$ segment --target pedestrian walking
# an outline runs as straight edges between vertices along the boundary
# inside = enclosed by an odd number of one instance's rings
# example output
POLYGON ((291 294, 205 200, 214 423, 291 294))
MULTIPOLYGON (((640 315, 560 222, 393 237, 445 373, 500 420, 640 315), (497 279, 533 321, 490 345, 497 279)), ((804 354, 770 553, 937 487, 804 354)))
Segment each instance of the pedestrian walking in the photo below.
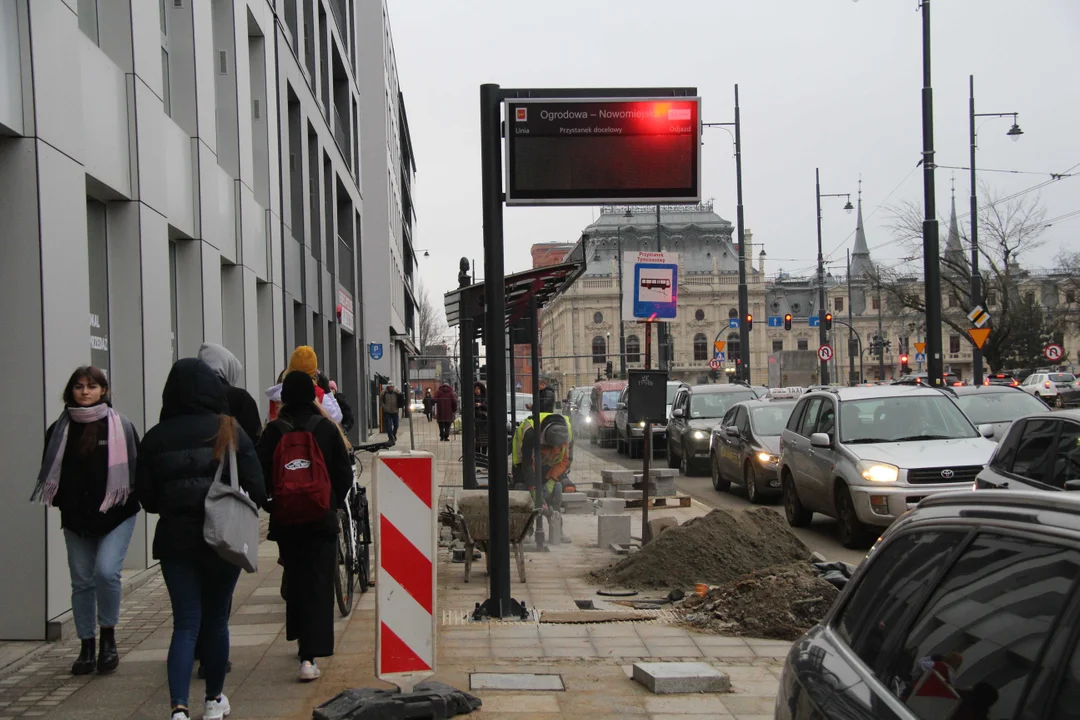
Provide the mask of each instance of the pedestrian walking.
POLYGON ((65 407, 59 418, 46 430, 42 464, 31 500, 56 507, 60 510, 72 590, 71 601, 76 630, 81 642, 80 653, 70 671, 75 675, 113 672, 120 662, 114 632, 119 619, 122 590, 121 569, 131 540, 139 507, 134 490, 139 438, 131 422, 112 408, 109 384, 104 372, 93 365, 77 368, 67 382, 63 395, 65 407), (96 647, 96 628, 100 626, 100 652, 96 647))
POLYGON ((316 403, 315 386, 303 372, 293 372, 285 377, 282 389, 283 404, 277 420, 267 425, 257 449, 258 456, 272 499, 270 506, 270 538, 278 543, 280 556, 288 582, 283 586, 286 605, 286 639, 298 642, 300 681, 313 681, 321 675, 315 659, 334 655, 334 597, 333 580, 337 567, 338 509, 342 507, 354 480, 349 456, 341 430, 321 414, 316 403))
POLYGON ((431 389, 427 389, 423 398, 423 403, 424 413, 429 423, 433 420, 434 408, 434 400, 431 389))
POLYGON ((405 404, 404 395, 397 391, 393 382, 388 382, 380 398, 380 403, 384 418, 384 424, 390 443, 396 443, 400 419, 400 412, 405 404))
POLYGON ((440 441, 449 441, 451 428, 458 408, 458 399, 450 385, 444 382, 438 389, 434 395, 435 413, 440 432, 440 441))
POLYGON ((554 412, 556 398, 554 389, 549 386, 546 380, 541 379, 539 382, 539 389, 537 399, 538 410, 542 413, 550 413, 554 412))
MULTIPOLYGON (((287 368, 280 376, 277 384, 267 389, 265 393, 270 400, 269 420, 275 420, 281 404, 281 388, 282 379, 293 371, 301 371, 308 375, 315 383, 318 379, 319 374, 317 356, 313 348, 309 346, 299 346, 293 351, 287 368)), ((342 413, 334 394, 326 391, 323 387, 316 387, 317 401, 327 416, 336 423, 342 423, 342 413)))
POLYGON ((147 512, 159 514, 153 545, 153 557, 159 561, 173 610, 173 632, 168 654, 167 671, 173 720, 187 720, 190 716, 188 700, 196 641, 201 638, 206 678, 204 720, 220 720, 232 710, 223 690, 229 654, 228 608, 241 569, 221 558, 204 540, 204 504, 219 464, 225 463, 222 481, 229 477, 229 448, 235 448, 239 485, 258 506, 266 503, 265 485, 252 441, 232 417, 226 415, 225 387, 204 361, 187 357, 174 363, 163 390, 160 423, 149 430, 144 438, 137 467, 136 486, 138 498, 147 512))
POLYGON ((329 386, 341 411, 342 417, 340 424, 345 433, 351 431, 355 424, 355 417, 353 411, 344 394, 339 392, 339 388, 335 381, 329 380, 329 386))
POLYGON ((207 342, 202 344, 197 357, 207 364, 225 385, 226 408, 225 413, 233 417, 252 441, 256 443, 261 432, 262 423, 257 403, 247 390, 239 386, 243 373, 243 366, 235 355, 222 345, 207 342))

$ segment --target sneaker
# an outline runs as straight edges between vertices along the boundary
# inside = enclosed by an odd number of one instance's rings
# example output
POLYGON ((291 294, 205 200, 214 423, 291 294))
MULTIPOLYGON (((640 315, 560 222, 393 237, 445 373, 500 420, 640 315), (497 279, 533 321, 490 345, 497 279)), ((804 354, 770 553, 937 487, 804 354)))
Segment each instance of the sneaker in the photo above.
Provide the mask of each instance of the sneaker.
POLYGON ((308 661, 301 661, 299 669, 299 679, 303 682, 309 682, 318 679, 321 675, 321 671, 314 662, 308 661))
POLYGON ((221 720, 231 713, 231 708, 228 698, 223 694, 217 699, 205 701, 203 720, 221 720))
POLYGON ((185 709, 175 709, 172 713, 170 720, 190 720, 189 711, 185 709))

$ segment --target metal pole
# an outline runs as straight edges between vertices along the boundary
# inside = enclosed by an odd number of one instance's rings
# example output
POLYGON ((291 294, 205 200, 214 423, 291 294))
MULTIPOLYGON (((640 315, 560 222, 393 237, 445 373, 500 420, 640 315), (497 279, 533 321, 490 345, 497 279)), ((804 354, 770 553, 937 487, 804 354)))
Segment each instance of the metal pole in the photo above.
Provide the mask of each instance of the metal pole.
MULTIPOLYGON (((463 489, 477 489, 478 485, 476 476, 475 417, 474 377, 473 370, 475 359, 473 353, 473 325, 471 309, 461 296, 461 318, 459 326, 459 367, 462 428, 463 474, 463 489)), ((460 290, 470 285, 468 258, 460 259, 458 280, 460 290)))
MULTIPOLYGON (((545 487, 542 464, 541 441, 541 424, 538 397, 539 378, 538 311, 536 297, 534 293, 530 298, 530 316, 533 330, 530 344, 532 369, 531 380, 533 391, 532 414, 534 445, 534 452, 533 463, 537 490, 534 503, 535 507, 542 508, 545 501, 545 487)), ((545 540, 543 524, 543 514, 537 516, 536 521, 535 540, 537 549, 543 550, 545 540)))
POLYGON ((922 100, 924 195, 923 249, 926 302, 925 306, 928 384, 939 387, 943 381, 943 360, 941 306, 942 298, 940 276, 940 251, 938 222, 936 218, 935 177, 935 156, 933 136, 933 93, 931 83, 931 35, 930 0, 922 0, 923 79, 922 100))
POLYGON ((885 339, 883 331, 883 299, 881 289, 880 276, 877 283, 878 306, 878 335, 879 341, 878 348, 879 370, 879 380, 884 381, 884 357, 885 339))
MULTIPOLYGON (((642 525, 641 536, 643 545, 651 540, 648 526, 649 514, 649 488, 651 459, 653 454, 652 429, 652 420, 646 420, 646 424, 644 429, 643 448, 642 502, 642 525)), ((651 322, 645 322, 645 343, 646 347, 645 364, 645 370, 651 369, 651 322)))
POLYGON ((851 300, 851 278, 850 255, 850 248, 847 253, 847 302, 849 333, 848 344, 849 366, 849 385, 854 386, 857 384, 855 370, 855 358, 853 350, 853 310, 851 300))
POLYGON ((620 375, 620 379, 624 379, 627 377, 625 337, 625 322, 622 316, 623 276, 623 253, 621 239, 621 225, 618 231, 617 250, 618 296, 616 300, 616 315, 619 319, 620 375))
POLYGON ((517 383, 514 365, 515 363, 514 327, 511 325, 508 331, 509 338, 508 371, 509 409, 511 428, 516 428, 517 424, 516 405, 516 385, 517 383))
POLYGON ((480 89, 483 233, 485 262, 486 338, 489 390, 489 478, 490 576, 489 596, 480 610, 491 617, 500 618, 523 614, 523 608, 511 598, 508 463, 506 421, 506 345, 504 331, 505 293, 503 215, 501 177, 502 166, 500 141, 501 101, 499 85, 485 83, 480 89))
POLYGON ((401 414, 408 417, 409 421, 410 449, 414 450, 416 449, 412 408, 413 394, 413 390, 410 384, 410 373, 409 375, 410 359, 406 351, 403 371, 404 375, 404 384, 406 393, 407 403, 405 408, 400 409, 401 414))
MULTIPOLYGON (((981 303, 981 278, 979 270, 978 227, 977 187, 976 174, 976 138, 974 86, 973 74, 969 78, 969 107, 970 153, 970 203, 971 229, 970 233, 971 247, 970 303, 973 308, 981 303)), ((972 354, 973 364, 973 383, 978 386, 983 383, 983 357, 980 349, 973 346, 972 354)))
MULTIPOLYGON (((826 312, 825 304, 824 265, 822 245, 820 174, 819 169, 815 169, 816 183, 817 236, 817 263, 819 335, 819 347, 827 344, 825 321, 824 317, 826 312)), ((827 361, 820 361, 820 376, 819 381, 821 385, 829 385, 829 370, 827 361)))
MULTIPOLYGON (((666 355, 667 351, 667 328, 666 323, 657 322, 657 348, 658 366, 662 369, 666 368, 668 359, 666 355)), ((661 233, 661 207, 658 203, 655 207, 656 225, 656 252, 662 252, 661 233)))
POLYGON ((751 378, 750 360, 751 356, 750 341, 750 331, 747 325, 749 310, 747 279, 742 181, 741 136, 740 109, 739 104, 738 83, 734 85, 735 106, 735 146, 737 197, 738 267, 739 271, 738 302, 740 317, 740 341, 741 379, 749 385, 751 378))

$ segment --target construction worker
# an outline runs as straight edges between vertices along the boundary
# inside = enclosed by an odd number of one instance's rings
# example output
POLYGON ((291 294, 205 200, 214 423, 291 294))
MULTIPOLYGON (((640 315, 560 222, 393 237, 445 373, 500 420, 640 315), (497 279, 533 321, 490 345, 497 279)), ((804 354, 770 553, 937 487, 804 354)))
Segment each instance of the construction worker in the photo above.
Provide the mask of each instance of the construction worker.
POLYGON ((514 471, 518 486, 523 486, 533 492, 535 505, 561 511, 562 492, 574 492, 574 487, 569 478, 569 471, 573 457, 573 439, 570 424, 564 416, 551 413, 540 413, 540 433, 534 431, 531 417, 526 419, 519 427, 512 446, 514 471), (538 498, 535 468, 535 445, 539 436, 543 485, 543 496, 538 498))

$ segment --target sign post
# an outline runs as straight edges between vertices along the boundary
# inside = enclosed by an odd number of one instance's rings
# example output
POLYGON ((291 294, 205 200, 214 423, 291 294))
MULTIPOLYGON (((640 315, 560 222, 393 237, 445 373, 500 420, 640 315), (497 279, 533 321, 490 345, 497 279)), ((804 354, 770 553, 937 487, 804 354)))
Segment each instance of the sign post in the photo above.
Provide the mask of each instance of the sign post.
POLYGON ((635 423, 644 421, 642 495, 642 542, 647 543, 650 539, 648 525, 650 484, 650 469, 653 451, 652 434, 653 422, 666 417, 666 405, 667 371, 629 370, 628 385, 628 419, 631 426, 635 423))
POLYGON ((431 453, 406 451, 394 452, 380 451, 374 464, 373 486, 376 574, 376 677, 396 685, 401 693, 410 693, 419 682, 433 675, 436 669, 437 603, 437 492, 434 457, 431 453))

